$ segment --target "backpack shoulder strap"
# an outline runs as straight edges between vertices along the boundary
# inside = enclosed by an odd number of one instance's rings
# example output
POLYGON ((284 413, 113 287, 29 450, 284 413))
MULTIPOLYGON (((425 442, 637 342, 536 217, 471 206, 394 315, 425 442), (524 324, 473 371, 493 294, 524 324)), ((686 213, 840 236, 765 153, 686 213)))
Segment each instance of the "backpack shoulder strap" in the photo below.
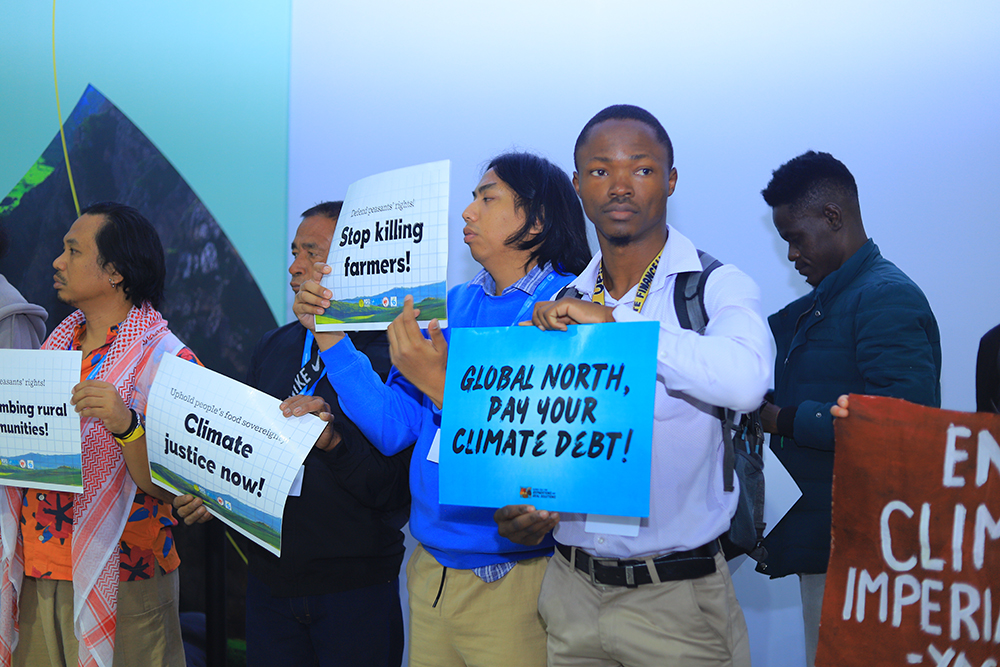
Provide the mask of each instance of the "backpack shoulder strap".
POLYGON ((703 334, 708 322, 708 317, 704 302, 705 286, 710 273, 722 265, 721 261, 698 249, 698 255, 702 265, 702 271, 683 272, 677 275, 674 290, 674 302, 676 314, 681 327, 703 334))
POLYGON ((567 284, 556 293, 552 300, 557 300, 564 297, 576 299, 580 299, 584 294, 580 292, 571 284, 567 284))
MULTIPOLYGON (((723 266, 721 262, 706 252, 698 250, 698 254, 702 267, 701 271, 684 272, 677 275, 674 290, 674 300, 675 310, 680 326, 703 335, 708 323, 708 315, 704 305, 706 283, 709 276, 716 268, 723 266)), ((733 479, 735 464, 735 454, 732 434, 735 427, 735 411, 716 407, 716 413, 722 423, 723 438, 725 443, 723 456, 724 472, 724 490, 730 492, 734 490, 733 479)))

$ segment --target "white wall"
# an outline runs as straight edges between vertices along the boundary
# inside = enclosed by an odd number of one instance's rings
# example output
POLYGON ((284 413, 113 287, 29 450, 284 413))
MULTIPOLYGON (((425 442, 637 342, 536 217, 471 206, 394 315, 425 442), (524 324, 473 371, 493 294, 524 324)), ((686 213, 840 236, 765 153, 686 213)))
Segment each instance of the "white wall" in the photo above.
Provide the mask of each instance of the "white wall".
MULTIPOLYGON (((808 291, 788 262, 759 193, 779 164, 808 149, 829 151, 847 164, 858 181, 866 228, 885 254, 923 287, 942 327, 944 408, 974 410, 974 360, 979 337, 1000 320, 1000 242, 994 201, 1000 174, 1000 5, 990 2, 838 2, 707 3, 562 1, 329 3, 318 0, 293 0, 290 113, 289 226, 297 225, 299 212, 322 199, 341 198, 352 180, 388 169, 445 158, 452 159, 452 241, 448 282, 468 280, 476 268, 461 240, 461 213, 487 159, 511 147, 539 152, 571 171, 573 142, 586 120, 606 105, 624 102, 641 105, 659 117, 673 139, 680 182, 671 200, 670 221, 712 254, 747 271, 761 286, 767 314, 808 291)), ((773 666, 801 664, 801 624, 794 581, 770 582, 745 566, 735 575, 750 627, 755 664, 773 666)))

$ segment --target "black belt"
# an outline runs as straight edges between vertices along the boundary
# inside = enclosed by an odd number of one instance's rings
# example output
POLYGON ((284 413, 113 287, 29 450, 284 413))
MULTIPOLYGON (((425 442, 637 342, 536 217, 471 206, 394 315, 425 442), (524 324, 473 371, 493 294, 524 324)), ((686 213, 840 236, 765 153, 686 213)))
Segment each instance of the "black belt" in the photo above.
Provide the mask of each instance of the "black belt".
MULTIPOLYGON (((593 557, 581 550, 576 549, 575 568, 590 576, 592 584, 634 587, 653 582, 645 560, 622 560, 593 557)), ((716 572, 716 566, 714 557, 719 550, 718 539, 692 550, 676 552, 655 558, 653 562, 661 582, 694 579, 716 572)), ((556 544, 557 550, 567 561, 571 560, 572 548, 562 544, 556 544)))

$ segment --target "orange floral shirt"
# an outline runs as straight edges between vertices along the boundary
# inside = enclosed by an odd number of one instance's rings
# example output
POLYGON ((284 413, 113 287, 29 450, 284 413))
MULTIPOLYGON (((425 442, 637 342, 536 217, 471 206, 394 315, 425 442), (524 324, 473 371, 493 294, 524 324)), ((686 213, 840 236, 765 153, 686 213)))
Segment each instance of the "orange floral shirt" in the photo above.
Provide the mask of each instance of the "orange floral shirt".
MULTIPOLYGON (((72 552, 73 504, 76 493, 27 489, 24 495, 20 520, 24 546, 25 575, 33 577, 72 581, 72 552)), ((152 578, 154 564, 158 563, 164 572, 171 572, 179 566, 180 560, 173 540, 172 529, 177 523, 169 505, 137 489, 129 517, 119 544, 120 564, 120 582, 152 578)), ((93 351, 82 360, 81 381, 85 379, 100 365, 118 333, 118 324, 109 329, 106 343, 93 351)), ((82 337, 86 327, 85 323, 77 327, 71 349, 80 349, 82 337)), ((185 346, 177 356, 195 363, 202 364, 190 349, 185 346)))

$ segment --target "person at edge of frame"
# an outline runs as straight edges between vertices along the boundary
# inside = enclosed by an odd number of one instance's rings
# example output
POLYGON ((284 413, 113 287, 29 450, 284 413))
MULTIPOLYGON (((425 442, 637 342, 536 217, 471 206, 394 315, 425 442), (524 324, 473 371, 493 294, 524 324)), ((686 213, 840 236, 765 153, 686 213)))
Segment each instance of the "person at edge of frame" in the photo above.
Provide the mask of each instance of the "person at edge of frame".
POLYGON ((152 379, 164 354, 200 363, 191 350, 172 334, 157 309, 164 296, 165 254, 155 228, 138 210, 113 201, 87 206, 62 240, 63 251, 54 261, 54 285, 59 299, 77 308, 51 332, 41 349, 82 351, 81 381, 67 399, 81 418, 83 493, 5 487, 0 509, 0 569, 0 664, 31 667, 104 664, 181 667, 185 663, 178 612, 178 557, 172 536, 171 494, 150 481, 143 419, 152 379))

